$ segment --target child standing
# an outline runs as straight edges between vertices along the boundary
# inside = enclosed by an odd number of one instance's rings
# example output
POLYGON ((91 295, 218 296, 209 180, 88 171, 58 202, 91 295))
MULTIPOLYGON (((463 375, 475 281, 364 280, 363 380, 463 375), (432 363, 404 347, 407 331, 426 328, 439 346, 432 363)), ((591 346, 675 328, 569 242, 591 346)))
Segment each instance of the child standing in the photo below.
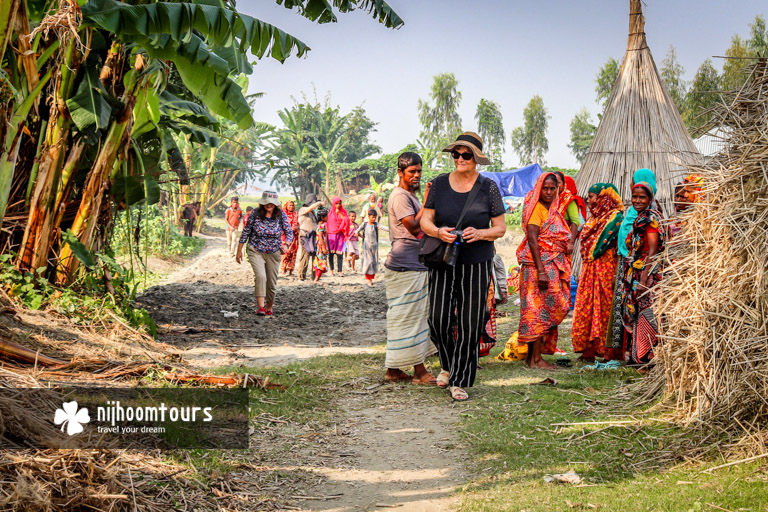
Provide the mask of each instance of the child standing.
POLYGON ((373 286, 372 282, 378 270, 378 229, 389 231, 386 226, 380 226, 377 221, 377 213, 375 209, 368 209, 368 221, 358 228, 357 233, 363 237, 363 243, 361 265, 361 269, 365 275, 368 285, 373 286))
POLYGON ((356 222, 356 212, 350 210, 349 217, 350 222, 349 227, 347 243, 347 261, 350 268, 355 272, 355 262, 360 257, 357 231, 359 226, 356 222))
POLYGON ((316 252, 312 264, 314 275, 314 283, 319 282, 321 276, 328 270, 328 266, 327 262, 329 253, 328 247, 327 230, 327 224, 328 210, 320 206, 317 210, 318 226, 316 230, 316 252))

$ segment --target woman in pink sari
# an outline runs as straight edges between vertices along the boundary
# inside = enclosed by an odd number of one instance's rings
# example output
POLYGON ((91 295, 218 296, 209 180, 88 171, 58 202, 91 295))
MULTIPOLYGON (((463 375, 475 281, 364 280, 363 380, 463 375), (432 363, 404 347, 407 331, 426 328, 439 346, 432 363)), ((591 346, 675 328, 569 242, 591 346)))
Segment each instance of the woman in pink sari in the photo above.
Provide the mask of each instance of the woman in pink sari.
POLYGON ((329 268, 332 276, 334 273, 334 265, 336 262, 336 271, 339 277, 343 276, 343 263, 344 245, 348 238, 349 224, 349 217, 342 204, 341 198, 337 197, 333 197, 330 211, 328 215, 327 230, 329 257, 329 268))

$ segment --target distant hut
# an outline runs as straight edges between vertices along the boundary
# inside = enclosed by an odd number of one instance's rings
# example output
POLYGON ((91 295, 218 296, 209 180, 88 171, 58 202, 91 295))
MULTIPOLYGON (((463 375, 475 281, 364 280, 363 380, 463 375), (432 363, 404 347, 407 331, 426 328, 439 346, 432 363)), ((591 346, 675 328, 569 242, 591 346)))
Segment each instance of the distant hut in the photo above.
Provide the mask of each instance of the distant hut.
POLYGON ((686 165, 698 165, 704 162, 692 140, 669 93, 663 85, 646 40, 642 10, 640 0, 630 0, 630 16, 628 44, 626 53, 594 140, 575 179, 580 193, 584 196, 590 186, 598 182, 610 182, 615 184, 626 202, 631 196, 630 186, 633 172, 641 168, 650 168, 657 175, 658 197, 666 213, 670 215, 675 183, 680 180, 686 165))

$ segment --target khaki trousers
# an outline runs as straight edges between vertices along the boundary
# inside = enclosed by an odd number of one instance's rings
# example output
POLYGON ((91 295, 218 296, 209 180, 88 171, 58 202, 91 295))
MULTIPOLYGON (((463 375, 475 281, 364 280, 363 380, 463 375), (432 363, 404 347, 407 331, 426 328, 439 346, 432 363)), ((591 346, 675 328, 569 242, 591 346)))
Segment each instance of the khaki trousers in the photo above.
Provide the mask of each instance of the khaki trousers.
POLYGON ((306 252, 301 244, 299 245, 300 256, 297 273, 300 279, 305 279, 308 268, 311 276, 312 272, 312 267, 311 265, 312 255, 306 252))
POLYGON ((247 250, 247 256, 254 273, 254 285, 256 297, 265 297, 266 303, 274 303, 279 269, 281 260, 281 252, 279 251, 271 254, 263 253, 248 245, 247 250))
POLYGON ((237 250, 237 245, 238 247, 241 232, 237 228, 233 228, 227 224, 226 233, 227 231, 227 243, 230 255, 235 255, 237 250))

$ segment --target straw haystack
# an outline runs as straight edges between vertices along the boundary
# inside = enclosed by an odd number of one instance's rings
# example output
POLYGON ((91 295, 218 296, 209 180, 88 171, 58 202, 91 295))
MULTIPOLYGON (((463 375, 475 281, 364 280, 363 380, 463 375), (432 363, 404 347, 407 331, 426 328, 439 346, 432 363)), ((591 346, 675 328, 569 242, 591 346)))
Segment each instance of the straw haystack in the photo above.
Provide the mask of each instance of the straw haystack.
POLYGON ((768 426, 768 128, 768 62, 764 58, 753 66, 749 80, 732 100, 714 110, 713 124, 724 128, 727 135, 724 149, 703 167, 690 170, 702 174, 706 184, 704 201, 692 206, 682 214, 683 230, 667 246, 664 277, 658 291, 657 311, 662 319, 662 346, 657 350, 656 367, 640 386, 648 398, 663 394, 685 423, 698 423, 730 431, 746 429, 751 435, 768 426))
POLYGON ((630 0, 630 19, 627 51, 595 137, 576 178, 578 189, 583 195, 590 186, 598 182, 610 182, 615 184, 624 199, 628 201, 631 195, 630 187, 633 171, 642 168, 650 168, 656 173, 659 190, 658 198, 667 211, 673 195, 674 184, 680 179, 681 171, 687 164, 701 164, 702 159, 690 136, 670 95, 663 85, 647 43, 640 0, 630 0))

